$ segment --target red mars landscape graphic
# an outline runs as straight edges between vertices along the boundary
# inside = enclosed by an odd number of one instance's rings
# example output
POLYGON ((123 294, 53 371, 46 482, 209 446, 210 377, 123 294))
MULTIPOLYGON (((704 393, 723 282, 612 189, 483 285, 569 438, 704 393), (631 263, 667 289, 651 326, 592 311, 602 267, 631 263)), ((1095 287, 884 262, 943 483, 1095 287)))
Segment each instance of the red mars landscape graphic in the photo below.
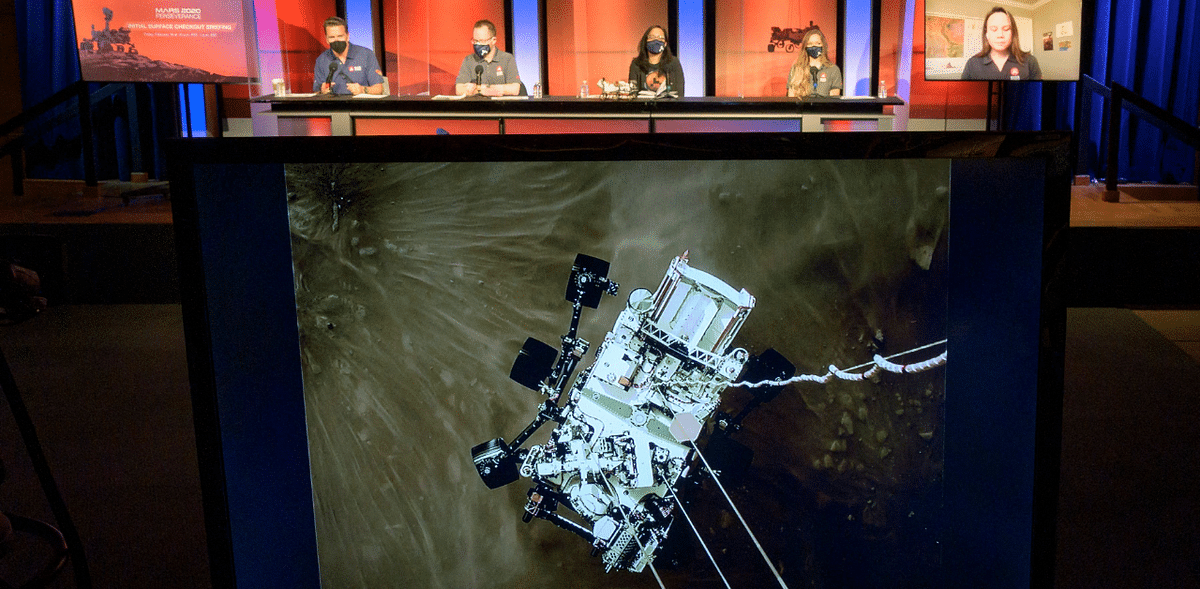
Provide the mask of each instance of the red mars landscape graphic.
POLYGON ((119 81, 217 83, 245 82, 248 78, 246 30, 242 3, 199 0, 144 2, 129 0, 75 0, 73 4, 82 77, 90 81, 119 81))

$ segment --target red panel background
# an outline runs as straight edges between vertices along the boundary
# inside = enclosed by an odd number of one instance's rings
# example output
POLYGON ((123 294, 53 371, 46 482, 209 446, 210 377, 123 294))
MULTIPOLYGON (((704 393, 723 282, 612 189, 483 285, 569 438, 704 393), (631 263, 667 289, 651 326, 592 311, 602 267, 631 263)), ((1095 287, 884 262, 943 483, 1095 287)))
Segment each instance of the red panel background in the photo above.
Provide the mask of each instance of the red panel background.
POLYGON ((504 23, 505 19, 503 0, 390 0, 383 5, 385 67, 393 95, 413 95, 425 93, 433 95, 454 93, 454 81, 462 61, 471 51, 472 24, 481 19, 488 19, 497 27, 498 47, 506 52, 504 23))
POLYGON ((432 119, 390 119, 360 118, 355 120, 355 135, 435 135, 439 128, 444 130, 453 135, 494 135, 499 133, 499 124, 497 120, 432 119))
POLYGON ((753 97, 770 96, 786 96, 787 75, 797 53, 788 53, 779 47, 773 52, 766 50, 771 40, 772 28, 807 28, 810 21, 819 26, 826 37, 830 59, 835 61, 838 43, 837 0, 806 0, 787 2, 767 0, 717 0, 715 20, 716 24, 715 57, 716 95, 753 97))
MULTIPOLYGON (((288 0, 275 5, 280 47, 288 85, 292 92, 301 93, 311 92, 313 84, 313 68, 317 56, 327 48, 324 39, 323 23, 325 19, 336 14, 334 0, 288 0)), ((353 31, 350 36, 353 42, 354 36, 353 31)))
POLYGON ((640 119, 508 119, 506 123, 506 134, 564 134, 605 133, 646 133, 650 130, 648 121, 640 119))
MULTIPOLYGON (((592 93, 598 92, 596 83, 601 77, 611 81, 626 80, 631 60, 637 56, 639 40, 646 29, 653 25, 667 26, 667 3, 663 0, 546 0, 547 94, 566 96, 577 95, 581 81, 587 80, 592 93)), ((702 84, 703 80, 693 80, 690 84, 702 84)), ((673 32, 668 30, 668 38, 673 37, 673 32)))
POLYGON ((881 11, 879 53, 879 80, 886 82, 888 94, 894 97, 897 93, 897 73, 902 53, 910 48, 900 46, 903 39, 905 0, 881 0, 881 11))
POLYGON ((909 118, 942 119, 986 119, 986 107, 988 100, 986 83, 978 82, 944 81, 925 81, 924 76, 925 36, 924 31, 924 18, 925 4, 924 0, 916 0, 916 7, 914 12, 912 60, 910 73, 912 82, 909 100, 910 107, 909 118))

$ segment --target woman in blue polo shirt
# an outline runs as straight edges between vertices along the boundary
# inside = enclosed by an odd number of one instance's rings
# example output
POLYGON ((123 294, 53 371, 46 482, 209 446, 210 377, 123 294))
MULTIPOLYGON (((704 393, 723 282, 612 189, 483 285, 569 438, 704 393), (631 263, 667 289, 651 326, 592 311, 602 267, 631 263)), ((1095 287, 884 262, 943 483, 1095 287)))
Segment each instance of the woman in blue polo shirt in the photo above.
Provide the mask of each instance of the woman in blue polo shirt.
POLYGON ((996 6, 985 17, 983 33, 983 50, 966 61, 961 80, 1039 80, 1043 77, 1036 57, 1020 49, 1018 30, 1011 14, 1004 8, 996 6))

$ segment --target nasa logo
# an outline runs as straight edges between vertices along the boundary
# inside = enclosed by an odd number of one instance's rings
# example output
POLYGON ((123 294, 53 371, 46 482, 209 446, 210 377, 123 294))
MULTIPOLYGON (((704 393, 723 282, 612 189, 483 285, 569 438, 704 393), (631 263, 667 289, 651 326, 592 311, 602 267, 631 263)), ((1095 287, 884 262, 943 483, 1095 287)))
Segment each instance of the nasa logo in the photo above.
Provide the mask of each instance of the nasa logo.
POLYGON ((498 78, 499 77, 503 78, 504 75, 503 70, 501 66, 497 64, 496 67, 495 74, 498 78))
POLYGON ((1010 70, 1010 76, 1014 79, 1019 79, 1019 71, 1017 67, 1012 67, 1010 70))
POLYGON ((823 72, 819 75, 819 82, 824 84, 827 80, 827 74, 823 72))

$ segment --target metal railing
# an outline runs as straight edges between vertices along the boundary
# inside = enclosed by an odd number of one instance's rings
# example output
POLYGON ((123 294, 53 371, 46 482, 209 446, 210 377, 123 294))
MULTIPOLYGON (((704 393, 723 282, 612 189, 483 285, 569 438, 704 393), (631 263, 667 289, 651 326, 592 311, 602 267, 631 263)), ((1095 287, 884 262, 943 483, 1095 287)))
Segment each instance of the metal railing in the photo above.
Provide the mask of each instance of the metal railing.
POLYGON ((98 185, 95 152, 95 142, 92 115, 93 104, 124 92, 126 108, 125 115, 129 125, 130 137, 130 164, 132 170, 142 170, 144 165, 143 153, 138 136, 138 112, 134 86, 130 84, 107 84, 90 94, 88 82, 77 81, 10 119, 0 124, 0 136, 4 142, 0 146, 0 158, 9 157, 12 165, 13 194, 20 197, 24 192, 24 180, 26 176, 24 152, 26 147, 39 136, 41 131, 55 128, 74 119, 79 119, 84 181, 86 186, 93 187, 98 185), (68 105, 55 115, 45 120, 39 118, 64 105, 68 105))
MULTIPOLYGON (((1098 94, 1108 101, 1105 131, 1107 136, 1106 149, 1106 190, 1115 193, 1119 177, 1119 153, 1121 134, 1122 113, 1126 110, 1158 128, 1165 133, 1200 151, 1200 128, 1190 124, 1118 83, 1113 82, 1111 89, 1084 74, 1081 79, 1083 105, 1076 119, 1083 119, 1086 113, 1090 113, 1093 94, 1098 94)), ((1089 145, 1089 127, 1080 121, 1076 124, 1079 141, 1079 162, 1087 161, 1085 150, 1089 145)))

